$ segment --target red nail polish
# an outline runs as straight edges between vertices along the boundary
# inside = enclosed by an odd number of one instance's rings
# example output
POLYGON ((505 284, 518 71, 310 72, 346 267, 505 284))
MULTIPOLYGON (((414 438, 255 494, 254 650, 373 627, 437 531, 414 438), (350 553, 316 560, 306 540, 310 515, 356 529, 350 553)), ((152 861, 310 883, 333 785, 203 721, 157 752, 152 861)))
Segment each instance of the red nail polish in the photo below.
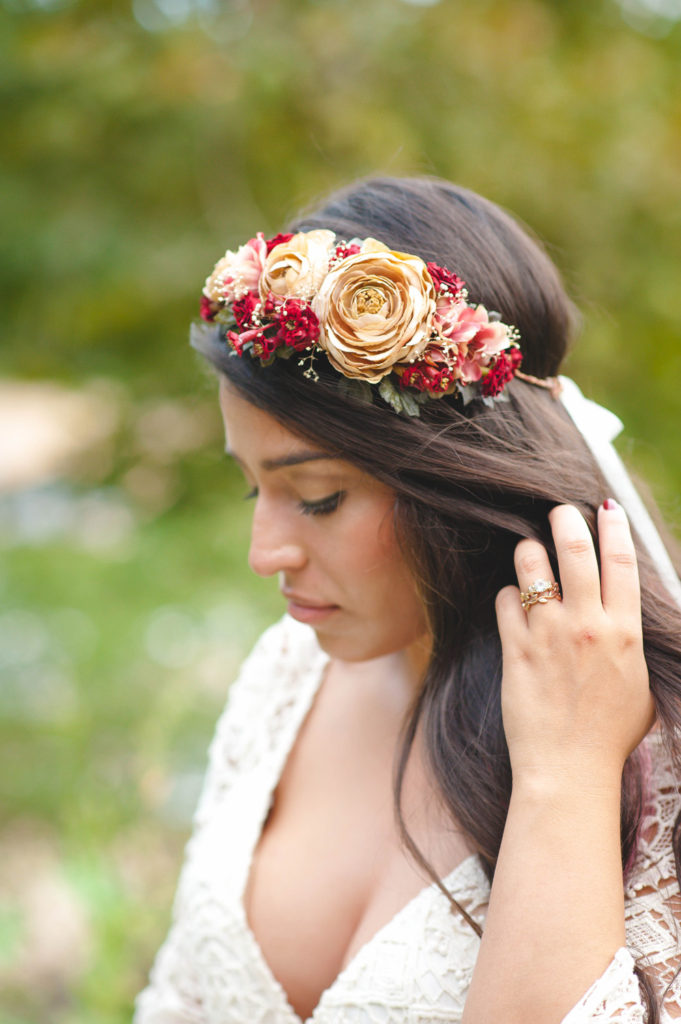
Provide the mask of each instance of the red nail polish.
POLYGON ((611 498, 607 498, 603 503, 603 508, 607 510, 614 510, 618 508, 618 504, 615 500, 611 498))

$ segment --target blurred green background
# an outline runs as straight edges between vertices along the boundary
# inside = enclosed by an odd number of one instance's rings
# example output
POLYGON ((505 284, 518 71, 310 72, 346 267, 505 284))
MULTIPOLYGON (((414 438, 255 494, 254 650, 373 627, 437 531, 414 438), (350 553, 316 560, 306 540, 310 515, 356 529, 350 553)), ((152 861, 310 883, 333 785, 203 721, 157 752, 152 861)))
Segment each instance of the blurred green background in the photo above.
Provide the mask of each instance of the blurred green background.
POLYGON ((214 385, 186 346, 203 280, 220 254, 260 229, 274 234, 290 214, 331 188, 368 173, 434 173, 460 182, 509 207, 545 239, 585 317, 582 337, 567 367, 588 394, 615 409, 628 427, 619 449, 646 479, 673 529, 681 531, 681 251, 681 0, 361 0, 118 0, 0 0, 2 342, 0 358, 0 1024, 118 1024, 126 1021, 163 934, 210 736, 236 666, 261 629, 282 612, 275 586, 249 576, 246 566, 248 526, 243 484, 223 457, 214 385))

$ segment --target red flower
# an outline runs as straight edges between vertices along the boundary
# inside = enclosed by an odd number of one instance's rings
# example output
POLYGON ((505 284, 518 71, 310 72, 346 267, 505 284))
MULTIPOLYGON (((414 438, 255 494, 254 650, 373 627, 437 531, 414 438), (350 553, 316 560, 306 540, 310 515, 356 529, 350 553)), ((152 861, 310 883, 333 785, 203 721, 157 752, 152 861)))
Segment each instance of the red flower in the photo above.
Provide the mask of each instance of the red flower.
POLYGON ((358 254, 361 250, 360 244, 339 244, 335 249, 335 256, 339 259, 344 259, 352 255, 358 254))
POLYGON ((281 233, 266 241, 267 255, 269 255, 272 249, 278 245, 288 242, 293 237, 293 233, 281 233))
POLYGON ((272 320, 277 314, 284 304, 285 300, 271 292, 269 292, 263 305, 262 314, 263 318, 272 320))
POLYGON ((456 368, 451 364, 451 360, 440 346, 435 344, 430 344, 421 359, 403 367, 395 367, 400 377, 400 384, 401 388, 413 387, 420 391, 428 391, 432 393, 445 393, 457 377, 456 368))
POLYGON ((440 369, 420 360, 406 368, 400 375, 400 388, 413 387, 420 391, 428 391, 432 393, 445 393, 455 378, 448 366, 440 369))
POLYGON ((453 298, 458 299, 465 287, 464 281, 455 274, 440 266, 433 262, 427 262, 427 268, 438 292, 447 291, 453 298))
POLYGON ((481 389, 484 396, 496 397, 502 392, 505 386, 513 377, 522 362, 523 356, 518 347, 512 347, 499 353, 494 363, 482 380, 481 389))
POLYGON ((298 299, 289 299, 281 307, 276 317, 276 321, 279 327, 276 337, 278 341, 298 351, 302 351, 318 340, 320 331, 319 320, 308 303, 298 299))
POLYGON ((213 321, 220 307, 204 294, 202 294, 200 304, 200 315, 203 320, 208 321, 213 321))
POLYGON ((238 333, 233 331, 227 332, 227 340, 238 356, 243 357, 244 353, 244 348, 247 343, 252 343, 252 354, 257 358, 264 360, 268 359, 280 344, 276 336, 272 331, 273 325, 265 325, 238 333))
POLYGON ((263 362, 270 358, 275 351, 281 344, 276 334, 267 334, 262 330, 254 340, 253 345, 253 354, 263 362))
POLYGON ((242 329, 252 326, 252 314, 259 300, 259 296, 255 293, 249 291, 240 299, 234 301, 232 307, 234 318, 238 326, 242 329))
POLYGON ((236 332, 232 331, 227 331, 227 340, 233 350, 239 357, 243 357, 243 343, 240 335, 236 332))

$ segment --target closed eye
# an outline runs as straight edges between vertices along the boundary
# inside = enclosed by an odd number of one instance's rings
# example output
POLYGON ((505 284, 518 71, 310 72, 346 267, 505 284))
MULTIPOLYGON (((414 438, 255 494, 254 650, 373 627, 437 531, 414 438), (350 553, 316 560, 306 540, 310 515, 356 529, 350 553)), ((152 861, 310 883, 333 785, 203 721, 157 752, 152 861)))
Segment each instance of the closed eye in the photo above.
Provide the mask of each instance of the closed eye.
MULTIPOLYGON (((344 499, 346 495, 345 491, 340 490, 324 498, 314 502, 302 501, 299 504, 299 508, 302 513, 306 515, 328 515, 336 511, 344 499)), ((251 500, 257 498, 258 494, 257 488, 253 488, 249 493, 245 495, 244 500, 251 500)))
POLYGON ((299 507, 302 513, 308 515, 327 515, 333 513, 340 505, 345 497, 346 492, 341 490, 327 497, 315 502, 309 502, 301 501, 299 507))

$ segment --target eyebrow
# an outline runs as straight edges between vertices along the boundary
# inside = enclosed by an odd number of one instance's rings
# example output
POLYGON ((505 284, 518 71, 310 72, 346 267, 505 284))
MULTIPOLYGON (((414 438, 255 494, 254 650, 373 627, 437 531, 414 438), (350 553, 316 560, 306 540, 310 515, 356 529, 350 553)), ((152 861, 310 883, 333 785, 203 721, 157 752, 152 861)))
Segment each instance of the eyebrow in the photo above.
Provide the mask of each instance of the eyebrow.
MULTIPOLYGON (((271 471, 281 468, 294 466, 313 461, 338 459, 338 457, 325 452, 305 451, 297 452, 275 459, 266 459, 261 462, 261 467, 267 471, 271 471)), ((226 447, 225 454, 231 457, 241 465, 241 460, 236 453, 226 447)))

